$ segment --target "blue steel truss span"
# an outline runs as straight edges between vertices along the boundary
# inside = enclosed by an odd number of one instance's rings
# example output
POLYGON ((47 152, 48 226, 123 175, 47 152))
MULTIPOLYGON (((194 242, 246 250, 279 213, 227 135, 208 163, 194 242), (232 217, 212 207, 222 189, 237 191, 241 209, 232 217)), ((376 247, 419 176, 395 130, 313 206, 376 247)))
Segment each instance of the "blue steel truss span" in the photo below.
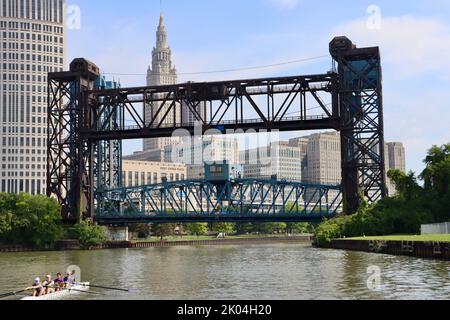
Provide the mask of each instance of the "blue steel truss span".
POLYGON ((277 180, 273 178, 269 180, 251 179, 243 179, 229 180, 222 183, 215 183, 205 180, 196 180, 172 182, 164 181, 159 184, 143 186, 105 190, 97 190, 96 195, 97 203, 95 215, 95 220, 100 223, 111 224, 143 223, 158 222, 204 222, 249 221, 272 222, 278 221, 285 222, 315 222, 336 216, 342 209, 342 195, 340 186, 311 185, 277 180))

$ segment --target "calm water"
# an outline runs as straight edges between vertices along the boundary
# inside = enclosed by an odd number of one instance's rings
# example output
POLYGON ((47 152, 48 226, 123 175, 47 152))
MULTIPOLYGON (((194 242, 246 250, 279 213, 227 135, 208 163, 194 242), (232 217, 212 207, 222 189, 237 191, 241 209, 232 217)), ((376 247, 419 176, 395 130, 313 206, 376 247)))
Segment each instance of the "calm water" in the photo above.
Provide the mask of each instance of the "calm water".
POLYGON ((81 269, 82 280, 102 285, 132 288, 131 294, 94 289, 97 294, 78 294, 75 299, 188 299, 288 299, 450 299, 450 263, 446 262, 352 252, 316 249, 303 245, 274 245, 210 247, 188 247, 135 250, 82 251, 55 253, 0 254, 0 293, 23 288, 30 284, 36 275, 43 276, 48 273, 63 271, 70 265, 78 265, 81 269), (368 290, 367 283, 369 276, 367 269, 371 266, 378 266, 381 270, 381 286, 375 290, 368 290))

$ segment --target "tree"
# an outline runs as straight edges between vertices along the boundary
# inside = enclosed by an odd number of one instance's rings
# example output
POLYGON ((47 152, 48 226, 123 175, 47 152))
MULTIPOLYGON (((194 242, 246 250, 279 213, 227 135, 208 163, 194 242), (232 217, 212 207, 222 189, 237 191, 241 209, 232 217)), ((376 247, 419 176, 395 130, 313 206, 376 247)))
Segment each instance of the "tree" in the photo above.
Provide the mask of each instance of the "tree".
POLYGON ((201 236, 206 235, 208 232, 208 224, 206 223, 190 223, 185 225, 185 231, 192 235, 194 235, 198 237, 201 236))
POLYGON ((388 176, 394 184, 398 193, 398 195, 408 200, 419 197, 423 190, 419 185, 416 177, 414 173, 410 172, 407 174, 399 170, 391 170, 388 172, 388 176))
POLYGON ((0 194, 0 239, 7 244, 16 244, 29 245, 38 248, 51 248, 62 236, 62 229, 60 225, 60 208, 56 200, 39 195, 35 196, 27 194, 0 194))
POLYGON ((214 223, 212 227, 212 230, 217 233, 219 234, 221 233, 226 234, 230 234, 234 233, 235 227, 236 226, 232 223, 214 223))
POLYGON ((312 231, 312 226, 308 223, 288 223, 287 226, 287 232, 293 234, 303 234, 308 233, 312 231))
POLYGON ((440 147, 435 146, 430 149, 426 158, 424 162, 426 165, 426 169, 422 173, 420 177, 424 180, 425 184, 425 189, 430 190, 435 192, 439 195, 443 196, 447 195, 450 190, 450 143, 440 147))
POLYGON ((244 222, 240 223, 236 223, 235 225, 235 229, 236 233, 240 235, 247 234, 254 232, 255 228, 255 226, 253 223, 249 223, 244 222))
POLYGON ((264 234, 272 234, 276 233, 285 232, 287 227, 286 223, 255 223, 255 228, 253 229, 257 232, 264 234))
POLYGON ((156 224, 152 224, 151 228, 152 232, 155 236, 160 237, 160 240, 163 241, 165 237, 174 235, 174 231, 176 226, 174 224, 166 223, 154 223, 156 224))
POLYGON ((151 225, 149 224, 137 224, 129 226, 129 232, 134 233, 138 235, 138 238, 145 239, 143 238, 148 238, 151 232, 151 225))
POLYGON ((104 227, 97 225, 91 225, 86 221, 82 221, 73 227, 71 231, 72 235, 74 235, 76 239, 78 239, 83 247, 88 247, 100 245, 108 240, 106 236, 106 231, 104 227))

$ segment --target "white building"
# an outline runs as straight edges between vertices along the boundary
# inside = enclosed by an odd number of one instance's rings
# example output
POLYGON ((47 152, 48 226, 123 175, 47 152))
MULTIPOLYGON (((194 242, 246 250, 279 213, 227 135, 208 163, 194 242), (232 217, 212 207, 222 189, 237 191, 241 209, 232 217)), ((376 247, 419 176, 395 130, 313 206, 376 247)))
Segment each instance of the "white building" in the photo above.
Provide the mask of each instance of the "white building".
POLYGON ((328 132, 315 134, 308 137, 307 158, 307 167, 304 182, 313 184, 334 185, 341 184, 342 180, 341 155, 341 147, 340 134, 337 132, 328 132))
POLYGON ((298 144, 286 142, 275 142, 277 143, 272 143, 267 147, 256 148, 240 152, 240 164, 242 164, 244 168, 244 177, 253 178, 269 178, 272 176, 276 176, 280 180, 284 179, 288 181, 297 182, 302 182, 302 173, 304 170, 306 154, 305 149, 298 145, 298 144))
POLYGON ((161 183, 165 177, 170 182, 185 180, 187 175, 186 166, 182 164, 177 164, 157 162, 141 161, 124 160, 122 166, 122 185, 125 187, 130 187, 157 184, 161 183))
POLYGON ((31 1, 19 0, 12 1, 2 0, 0 8, 0 37, 1 41, 0 54, 1 58, 0 69, 0 180, 0 192, 42 194, 46 192, 47 138, 47 73, 63 71, 65 63, 65 0, 35 0, 31 1))

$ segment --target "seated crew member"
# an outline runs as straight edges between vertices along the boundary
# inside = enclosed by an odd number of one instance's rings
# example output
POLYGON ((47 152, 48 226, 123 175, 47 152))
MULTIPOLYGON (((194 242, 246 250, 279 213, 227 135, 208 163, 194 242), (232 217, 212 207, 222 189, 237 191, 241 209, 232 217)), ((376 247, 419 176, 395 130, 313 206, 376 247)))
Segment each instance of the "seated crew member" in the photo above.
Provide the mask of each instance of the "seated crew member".
POLYGON ((41 281, 39 277, 37 277, 34 281, 33 285, 25 290, 33 290, 33 292, 32 296, 34 297, 38 297, 44 294, 44 290, 45 291, 42 285, 41 281))
POLYGON ((53 280, 56 291, 61 291, 64 286, 64 281, 60 272, 59 274, 58 272, 57 277, 54 281, 53 280))
POLYGON ((53 283, 51 275, 47 275, 46 278, 46 279, 42 284, 43 288, 44 286, 45 294, 50 294, 54 292, 54 281, 53 283))

